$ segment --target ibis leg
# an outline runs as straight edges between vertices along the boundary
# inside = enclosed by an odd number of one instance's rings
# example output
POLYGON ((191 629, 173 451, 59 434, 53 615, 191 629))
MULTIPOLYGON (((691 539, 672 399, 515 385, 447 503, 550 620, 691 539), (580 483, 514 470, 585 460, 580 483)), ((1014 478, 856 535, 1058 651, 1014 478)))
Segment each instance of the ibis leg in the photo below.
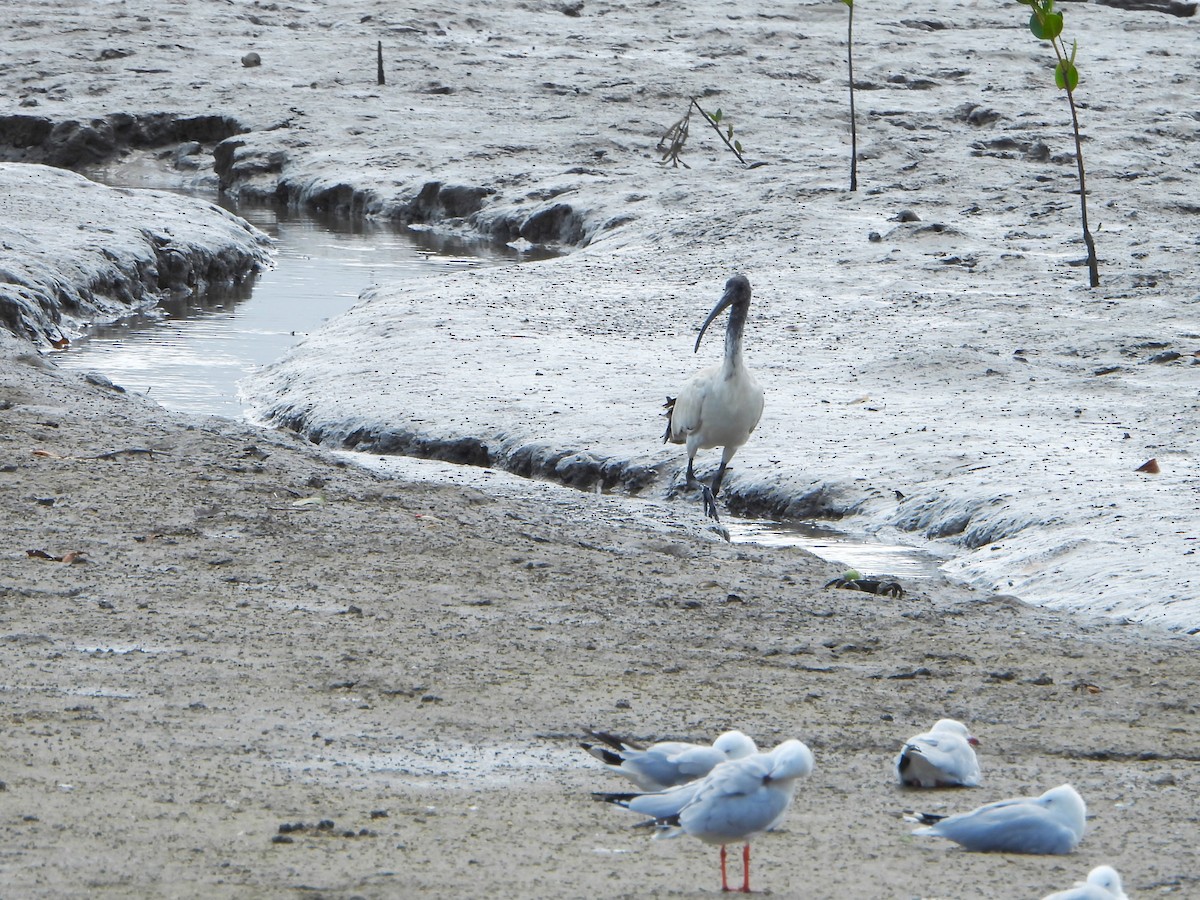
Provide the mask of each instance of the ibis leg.
POLYGON ((703 486, 703 492, 705 511, 706 515, 718 522, 720 521, 716 504, 716 498, 720 489, 726 469, 727 462, 723 459, 713 479, 711 487, 707 485, 703 486))
POLYGON ((727 460, 723 459, 713 479, 712 486, 712 493, 714 497, 719 493, 723 480, 727 465, 727 460))
MULTIPOLYGON (((693 458, 689 457, 686 478, 686 483, 689 488, 699 486, 702 493, 705 514, 719 523, 719 516, 717 510, 714 490, 708 485, 703 483, 696 477, 693 467, 694 463, 693 458)), ((719 487, 719 482, 724 470, 724 462, 717 474, 716 482, 719 487)))

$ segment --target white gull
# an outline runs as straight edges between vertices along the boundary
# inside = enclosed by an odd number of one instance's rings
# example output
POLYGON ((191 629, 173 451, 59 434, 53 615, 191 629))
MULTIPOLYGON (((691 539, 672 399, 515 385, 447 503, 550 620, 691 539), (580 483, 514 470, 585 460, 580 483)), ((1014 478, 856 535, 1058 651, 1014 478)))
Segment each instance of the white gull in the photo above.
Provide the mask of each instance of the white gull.
POLYGON ((710 745, 676 741, 661 742, 643 747, 631 740, 607 733, 585 729, 585 733, 599 743, 581 743, 582 748, 613 770, 634 782, 642 791, 660 791, 704 777, 719 763, 748 756, 757 752, 758 748, 752 739, 740 731, 728 731, 722 734, 710 745))
POLYGON ((917 820, 933 824, 914 830, 913 834, 945 837, 972 851, 1038 854, 1067 854, 1078 846, 1085 829, 1086 807, 1082 798, 1071 785, 1065 784, 1047 791, 1038 797, 1009 799, 985 805, 970 812, 946 817, 923 815, 917 820))
POLYGON ((750 839, 774 827, 782 818, 793 800, 798 779, 811 773, 814 763, 812 751, 800 741, 792 739, 784 742, 770 752, 759 753, 719 764, 703 779, 664 791, 638 794, 596 794, 597 799, 605 800, 652 817, 636 827, 654 826, 657 830, 655 837, 673 837, 686 833, 707 843, 720 845, 722 890, 729 891, 726 864, 726 844, 743 842, 743 892, 750 892, 750 839))
POLYGON ((901 785, 922 788, 973 786, 979 786, 981 774, 974 747, 979 743, 964 724, 952 719, 940 719, 928 732, 911 737, 895 760, 896 778, 901 785))
POLYGON ((1128 900, 1128 895, 1124 892, 1120 876, 1112 866, 1102 865, 1094 868, 1090 871, 1085 882, 1078 882, 1072 888, 1047 895, 1043 900, 1128 900))

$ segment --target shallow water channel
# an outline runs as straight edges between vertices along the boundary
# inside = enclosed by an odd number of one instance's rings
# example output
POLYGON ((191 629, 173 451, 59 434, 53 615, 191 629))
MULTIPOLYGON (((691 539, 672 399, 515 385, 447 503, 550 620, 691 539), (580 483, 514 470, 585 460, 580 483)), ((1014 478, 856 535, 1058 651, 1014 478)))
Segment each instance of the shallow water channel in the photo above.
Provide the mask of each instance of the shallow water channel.
POLYGON ((307 334, 352 306, 362 291, 376 284, 429 273, 516 262, 532 257, 503 246, 469 243, 384 224, 321 217, 258 204, 230 208, 276 240, 275 267, 262 272, 252 284, 204 298, 168 299, 153 313, 94 328, 88 336, 57 357, 58 364, 72 370, 99 370, 124 388, 146 394, 166 407, 196 414, 241 418, 244 412, 237 393, 237 381, 282 355, 307 334))
MULTIPOLYGON (((346 220, 262 205, 229 207, 276 240, 276 264, 243 289, 218 296, 167 300, 153 313, 98 327, 55 357, 61 368, 80 372, 97 371, 128 390, 139 392, 170 408, 201 416, 213 415, 240 420, 246 413, 238 398, 238 381, 282 355, 307 334, 352 306, 362 291, 374 285, 437 272, 547 258, 548 253, 528 254, 504 246, 451 239, 389 224, 346 220)), ((821 525, 740 520, 727 516, 724 521, 732 541, 777 546, 796 546, 866 574, 886 574, 903 580, 932 576, 939 561, 919 550, 843 533, 821 525)), ((509 475, 419 459, 389 460, 388 470, 410 480, 475 483, 509 475)), ((127 187, 161 187, 147 182, 144 173, 101 172, 105 182, 127 187)))

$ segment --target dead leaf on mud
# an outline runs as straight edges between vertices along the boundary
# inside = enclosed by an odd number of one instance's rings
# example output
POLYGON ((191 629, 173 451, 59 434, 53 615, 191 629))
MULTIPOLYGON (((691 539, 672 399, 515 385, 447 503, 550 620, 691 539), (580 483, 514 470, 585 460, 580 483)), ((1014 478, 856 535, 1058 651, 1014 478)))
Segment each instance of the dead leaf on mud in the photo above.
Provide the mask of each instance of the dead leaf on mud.
POLYGON ((1094 694, 1098 694, 1102 692, 1102 688, 1094 684, 1082 681, 1078 681, 1071 687, 1074 691, 1082 693, 1094 694))
POLYGON ((1151 474, 1159 474, 1161 470, 1156 458, 1151 458, 1136 469, 1135 471, 1151 474))
POLYGON ((38 449, 32 451, 33 455, 35 456, 53 459, 63 460, 70 459, 71 457, 58 454, 47 450, 38 449))
POLYGON ((68 552, 60 556, 55 556, 42 549, 32 549, 27 551, 27 557, 69 564, 82 563, 87 563, 85 552, 76 550, 68 552))

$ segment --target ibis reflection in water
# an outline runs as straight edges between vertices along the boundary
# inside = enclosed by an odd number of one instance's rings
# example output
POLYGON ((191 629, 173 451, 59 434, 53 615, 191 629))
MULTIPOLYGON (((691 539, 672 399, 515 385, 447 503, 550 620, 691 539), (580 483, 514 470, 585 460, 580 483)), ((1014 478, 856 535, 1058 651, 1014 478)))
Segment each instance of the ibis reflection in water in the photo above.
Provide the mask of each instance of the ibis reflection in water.
POLYGON ((688 458, 687 483, 689 487, 698 483, 694 470, 694 457, 700 449, 723 447, 721 461, 710 485, 701 483, 705 514, 719 522, 716 501, 728 463, 758 425, 764 405, 764 395, 761 387, 745 365, 742 350, 743 333, 749 309, 751 290, 748 278, 736 274, 727 281, 724 293, 701 327, 694 349, 696 353, 707 328, 722 311, 730 309, 726 330, 724 357, 721 363, 700 372, 687 382, 675 398, 668 398, 666 405, 668 424, 663 441, 686 445, 688 458))

